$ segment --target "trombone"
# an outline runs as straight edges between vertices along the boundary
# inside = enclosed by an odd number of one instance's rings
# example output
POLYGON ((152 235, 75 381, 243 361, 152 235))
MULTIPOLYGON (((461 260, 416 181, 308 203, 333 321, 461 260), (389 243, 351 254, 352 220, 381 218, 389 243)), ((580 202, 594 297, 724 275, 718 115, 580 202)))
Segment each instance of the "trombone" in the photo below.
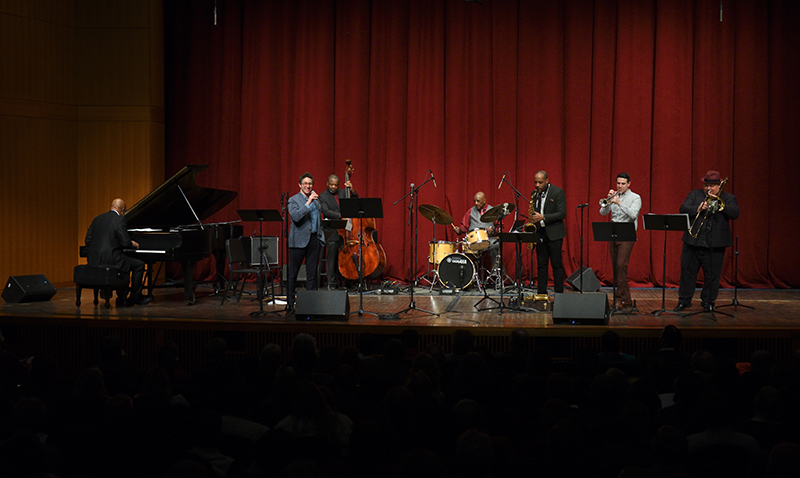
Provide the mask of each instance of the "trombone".
POLYGON ((696 239, 702 229, 702 227, 709 214, 713 214, 717 212, 721 212, 725 208, 725 204, 721 197, 724 187, 728 180, 727 176, 720 184, 720 187, 716 198, 706 194, 705 203, 707 204, 707 208, 704 213, 700 224, 698 227, 696 232, 694 232, 695 224, 700 215, 698 212, 689 228, 689 233, 691 237, 696 239))

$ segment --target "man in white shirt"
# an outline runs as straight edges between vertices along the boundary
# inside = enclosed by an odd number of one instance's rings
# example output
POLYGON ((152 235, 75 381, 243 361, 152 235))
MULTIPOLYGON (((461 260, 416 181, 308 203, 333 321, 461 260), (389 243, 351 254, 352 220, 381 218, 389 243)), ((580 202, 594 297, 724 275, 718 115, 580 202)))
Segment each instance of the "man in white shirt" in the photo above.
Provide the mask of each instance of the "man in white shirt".
MULTIPOLYGON (((610 213, 612 222, 633 222, 638 229, 638 217, 642 204, 640 196, 630 190, 631 180, 629 173, 622 172, 617 175, 616 180, 617 190, 609 190, 605 206, 601 206, 600 213, 605 216, 610 213)), ((610 246, 612 261, 616 257, 615 269, 616 289, 615 301, 618 308, 633 306, 627 278, 628 266, 630 258, 635 241, 611 241, 610 246)))

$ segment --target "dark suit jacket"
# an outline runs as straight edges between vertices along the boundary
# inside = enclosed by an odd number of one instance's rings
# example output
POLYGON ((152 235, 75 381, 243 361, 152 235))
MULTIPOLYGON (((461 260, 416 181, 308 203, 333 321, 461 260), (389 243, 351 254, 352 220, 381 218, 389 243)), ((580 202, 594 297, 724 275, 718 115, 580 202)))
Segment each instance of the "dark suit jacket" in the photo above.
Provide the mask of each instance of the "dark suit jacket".
POLYGON ((89 246, 88 265, 94 267, 112 267, 123 270, 125 265, 123 248, 132 248, 132 243, 127 230, 127 222, 124 215, 119 215, 112 209, 94 218, 86 233, 85 244, 89 246))
MULTIPOLYGON (((341 219, 340 207, 334 195, 326 188, 323 192, 319 194, 319 200, 321 205, 321 209, 325 219, 334 220, 341 219)), ((336 194, 340 199, 345 198, 346 191, 343 189, 339 189, 336 194)), ((350 197, 355 198, 358 197, 357 193, 352 192, 350 197)))
MULTIPOLYGON (((709 214, 703 227, 704 230, 711 222, 711 247, 730 247, 733 243, 732 236, 729 225, 729 220, 738 218, 740 212, 737 201, 735 196, 724 191, 719 195, 726 207, 721 211, 715 214, 709 214)), ((680 213, 685 213, 689 215, 690 225, 697 215, 697 208, 706 197, 704 189, 692 190, 683 203, 680 208, 680 213)), ((683 241, 690 245, 697 245, 698 238, 693 238, 687 230, 683 236, 683 241)), ((702 220, 702 214, 697 220, 695 227, 696 232, 702 220)))
MULTIPOLYGON (((566 237, 566 228, 563 221, 567 213, 566 198, 564 190, 550 183, 545 204, 543 210, 546 231, 548 240, 557 240, 566 237)), ((530 195, 535 194, 535 189, 530 195)))

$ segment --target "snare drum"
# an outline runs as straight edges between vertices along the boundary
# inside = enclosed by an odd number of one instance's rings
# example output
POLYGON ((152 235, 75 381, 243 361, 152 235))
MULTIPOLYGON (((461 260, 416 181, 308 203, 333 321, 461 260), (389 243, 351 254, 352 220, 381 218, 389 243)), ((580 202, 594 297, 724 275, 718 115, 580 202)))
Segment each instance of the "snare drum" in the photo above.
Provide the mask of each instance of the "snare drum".
POLYGON ((449 288, 464 289, 472 283, 474 277, 475 269, 472 261, 466 255, 459 253, 454 253, 443 258, 438 268, 438 278, 442 285, 449 288))
POLYGON ((490 245, 488 233, 486 229, 478 228, 468 232, 466 236, 466 240, 467 248, 474 251, 482 250, 489 247, 490 245))
POLYGON ((457 252, 457 243, 445 241, 429 242, 429 254, 428 258, 430 263, 438 265, 447 255, 457 252))

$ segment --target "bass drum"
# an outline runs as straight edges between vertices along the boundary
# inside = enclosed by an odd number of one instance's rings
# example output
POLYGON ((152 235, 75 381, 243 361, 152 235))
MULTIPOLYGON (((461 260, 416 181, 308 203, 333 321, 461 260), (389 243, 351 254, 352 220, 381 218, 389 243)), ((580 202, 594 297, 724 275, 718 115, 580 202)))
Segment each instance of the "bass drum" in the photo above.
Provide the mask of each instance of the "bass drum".
POLYGON ((455 253, 447 256, 439 263, 438 270, 438 277, 441 284, 445 287, 462 290, 469 286, 473 281, 475 270, 473 263, 470 258, 461 253, 455 253))

